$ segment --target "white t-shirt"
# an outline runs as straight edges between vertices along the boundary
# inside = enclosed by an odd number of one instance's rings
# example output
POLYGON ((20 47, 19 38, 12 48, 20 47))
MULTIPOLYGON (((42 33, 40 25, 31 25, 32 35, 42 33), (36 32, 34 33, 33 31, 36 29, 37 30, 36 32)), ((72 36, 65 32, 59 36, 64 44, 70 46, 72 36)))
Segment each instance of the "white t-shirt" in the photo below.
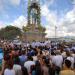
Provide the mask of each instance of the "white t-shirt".
POLYGON ((37 56, 33 56, 33 61, 37 61, 38 60, 37 56))
POLYGON ((15 75, 15 71, 13 69, 9 70, 11 69, 5 69, 4 74, 5 75, 15 75))
POLYGON ((62 67, 63 59, 62 55, 55 55, 57 56, 53 56, 52 61, 52 63, 61 68, 62 67))
POLYGON ((18 75, 22 75, 22 73, 21 66, 17 64, 14 64, 13 66, 13 70, 14 69, 16 74, 18 75))
POLYGON ((71 68, 73 68, 74 62, 74 57, 70 57, 72 56, 66 58, 71 61, 71 68))
POLYGON ((21 70, 21 66, 16 64, 14 64, 13 67, 14 70, 21 70))
POLYGON ((35 65, 35 62, 33 61, 27 61, 24 63, 24 67, 26 67, 28 72, 29 73, 30 73, 30 69, 32 65, 35 65))
POLYGON ((64 53, 60 54, 64 57, 62 58, 66 58, 66 52, 62 52, 64 53))

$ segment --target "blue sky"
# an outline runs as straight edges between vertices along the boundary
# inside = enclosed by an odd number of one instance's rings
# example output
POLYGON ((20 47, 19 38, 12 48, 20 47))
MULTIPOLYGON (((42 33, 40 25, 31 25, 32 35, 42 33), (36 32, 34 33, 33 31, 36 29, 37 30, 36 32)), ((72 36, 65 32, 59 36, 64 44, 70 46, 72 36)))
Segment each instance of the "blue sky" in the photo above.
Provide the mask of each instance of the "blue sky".
MULTIPOLYGON (((54 25, 58 26, 58 33, 61 37, 62 36, 64 35, 64 36, 68 35, 72 36, 73 32, 71 32, 73 31, 69 32, 69 27, 68 29, 65 25, 64 17, 65 18, 66 18, 65 20, 68 21, 74 19, 74 17, 70 17, 73 19, 71 19, 67 16, 74 15, 75 15, 73 12, 74 12, 74 8, 75 8, 73 4, 71 3, 75 0, 40 0, 41 8, 42 8, 41 11, 41 21, 42 25, 46 27, 47 31, 46 31, 48 35, 48 37, 54 36, 54 25), (53 32, 53 35, 49 33, 53 32), (60 27, 62 28, 64 28, 60 30, 60 27), (63 33, 63 35, 61 35, 59 34, 63 33), (65 30, 63 29, 65 28, 65 30)), ((27 16, 27 6, 28 0, 0 0, 0 27, 2 27, 8 25, 13 24, 19 27, 23 27, 21 25, 22 23, 22 25, 27 23, 27 18, 26 20, 27 16)))
MULTIPOLYGON (((3 5, 2 4, 3 8, 0 12, 0 21, 1 21, 7 24, 12 22, 20 16, 23 15, 26 17, 27 17, 27 0, 21 0, 21 1, 18 5, 14 3, 15 4, 11 3, 13 1, 11 0, 4 0, 3 5), (23 4, 23 2, 24 2, 24 3, 23 4), (23 7, 24 7, 24 8, 23 9, 23 7), (24 13, 24 11, 25 11, 25 12, 24 13)), ((48 6, 49 10, 54 11, 56 11, 58 15, 58 17, 62 16, 62 12, 64 14, 65 13, 73 8, 73 6, 70 1, 71 0, 56 0, 52 3, 54 4, 51 4, 48 6)), ((45 1, 41 1, 43 2, 42 5, 45 4, 46 0, 43 0, 45 1)), ((50 2, 50 0, 47 1, 50 2)), ((1 1, 3 0, 0 0, 1 1)), ((16 0, 14 0, 14 1, 15 1, 16 0)), ((19 0, 17 0, 17 1, 18 1, 19 0)), ((42 19, 43 19, 43 18, 42 17, 42 19)))

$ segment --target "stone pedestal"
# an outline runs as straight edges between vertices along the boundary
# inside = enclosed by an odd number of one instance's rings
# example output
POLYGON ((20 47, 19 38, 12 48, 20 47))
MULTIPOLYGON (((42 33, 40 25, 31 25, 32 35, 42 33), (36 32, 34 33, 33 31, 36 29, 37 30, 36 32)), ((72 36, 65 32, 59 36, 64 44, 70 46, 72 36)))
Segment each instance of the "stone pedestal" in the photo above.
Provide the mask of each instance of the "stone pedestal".
POLYGON ((24 27, 24 31, 25 31, 23 35, 23 40, 26 42, 39 41, 44 41, 45 39, 45 34, 46 36, 45 32, 45 28, 41 26, 36 27, 35 25, 26 25, 28 26, 24 27))

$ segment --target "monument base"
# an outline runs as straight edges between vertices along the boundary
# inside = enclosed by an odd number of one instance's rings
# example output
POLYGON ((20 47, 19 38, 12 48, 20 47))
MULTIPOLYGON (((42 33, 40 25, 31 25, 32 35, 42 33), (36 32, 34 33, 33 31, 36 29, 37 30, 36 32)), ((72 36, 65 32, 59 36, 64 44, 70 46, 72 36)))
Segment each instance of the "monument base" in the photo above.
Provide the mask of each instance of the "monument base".
POLYGON ((28 26, 24 27, 23 40, 23 41, 27 42, 38 41, 45 41, 45 34, 46 36, 45 32, 45 28, 41 26, 36 27, 35 25, 26 25, 28 26))
POLYGON ((39 41, 44 41, 45 39, 45 34, 44 33, 32 32, 25 32, 24 35, 24 41, 26 42, 39 41))

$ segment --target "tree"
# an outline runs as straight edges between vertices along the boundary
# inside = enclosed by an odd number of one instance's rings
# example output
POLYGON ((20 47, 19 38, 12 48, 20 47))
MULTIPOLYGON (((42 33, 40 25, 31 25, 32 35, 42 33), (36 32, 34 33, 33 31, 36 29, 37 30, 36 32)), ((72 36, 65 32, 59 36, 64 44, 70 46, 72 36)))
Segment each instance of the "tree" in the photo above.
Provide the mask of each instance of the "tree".
POLYGON ((0 29, 0 38, 3 39, 11 40, 17 37, 17 36, 21 36, 21 32, 22 33, 20 29, 17 27, 11 26, 7 26, 7 27, 0 29))

